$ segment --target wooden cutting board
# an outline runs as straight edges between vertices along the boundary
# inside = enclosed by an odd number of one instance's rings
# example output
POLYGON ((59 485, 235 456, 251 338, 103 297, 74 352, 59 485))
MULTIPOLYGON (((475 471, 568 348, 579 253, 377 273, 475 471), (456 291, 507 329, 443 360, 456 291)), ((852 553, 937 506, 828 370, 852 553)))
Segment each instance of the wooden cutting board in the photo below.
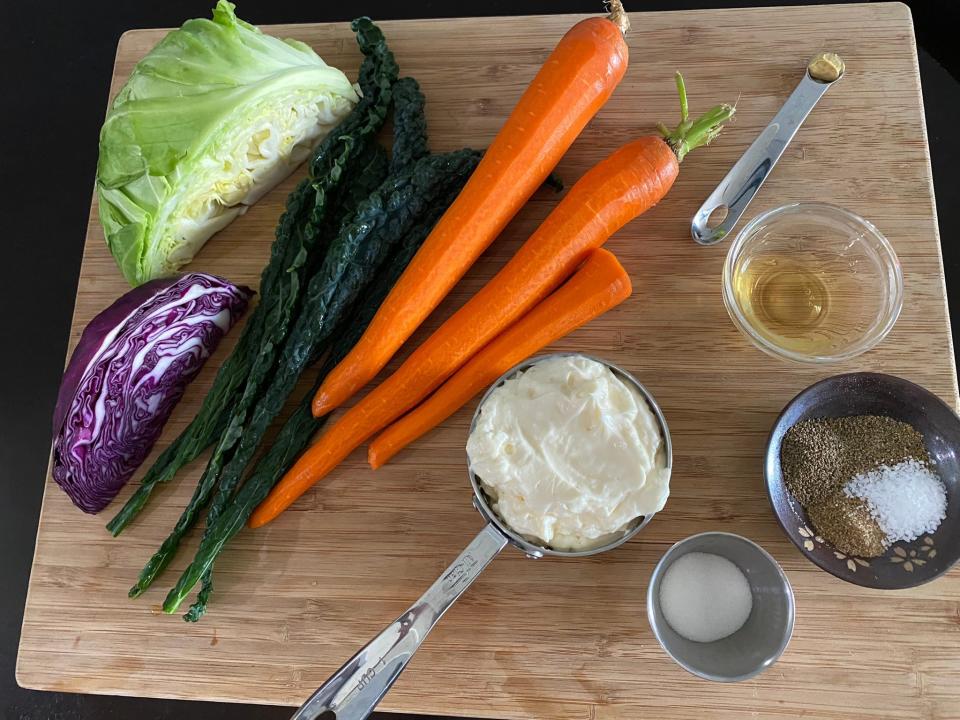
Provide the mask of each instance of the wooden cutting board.
MULTIPOLYGON (((805 560, 780 532, 763 491, 760 459, 767 433, 779 410, 796 392, 829 374, 874 369, 908 377, 957 406, 957 389, 910 10, 900 3, 849 6, 632 14, 631 67, 616 94, 580 137, 557 169, 568 185, 619 145, 678 115, 672 72, 683 70, 695 112, 722 101, 737 101, 738 117, 714 145, 687 158, 675 189, 661 205, 626 227, 608 243, 634 278, 635 297, 553 347, 602 355, 634 372, 660 401, 674 435, 675 469, 670 503, 638 538, 612 554, 578 561, 528 560, 509 547, 450 611, 381 706, 383 710, 510 718, 741 718, 749 716, 827 718, 957 718, 960 705, 960 569, 922 587, 900 592, 872 591, 834 579, 805 560), (780 106, 801 76, 806 60, 819 50, 838 51, 849 71, 813 112, 747 214, 796 200, 830 200, 868 217, 891 239, 902 261, 907 293, 900 321, 880 348, 846 364, 811 368, 785 364, 756 351, 731 325, 721 301, 720 272, 727 245, 700 248, 689 239, 689 221, 696 208, 780 106), (782 563, 796 591, 797 621, 791 646, 773 669, 748 682, 721 686, 694 678, 667 659, 645 621, 644 597, 651 569, 667 547, 690 533, 727 529, 758 541, 782 563)), ((217 590, 208 616, 195 626, 159 612, 159 603, 191 556, 196 537, 147 596, 132 602, 125 595, 139 568, 173 524, 203 466, 198 462, 153 500, 140 521, 117 540, 102 528, 109 516, 86 517, 48 478, 16 672, 22 686, 53 690, 297 705, 351 654, 421 593, 482 525, 471 505, 463 449, 473 403, 375 474, 360 451, 270 527, 238 536, 217 564, 217 590)), ((426 93, 433 148, 485 147, 554 43, 579 16, 392 21, 382 24, 403 70, 419 79, 426 93)), ((302 170, 212 240, 191 267, 256 285, 281 208, 302 170)), ((542 189, 413 339, 417 343, 498 269, 558 201, 542 189)), ((90 318, 125 290, 91 209, 70 345, 90 318)), ((354 74, 360 59, 347 24, 271 26, 270 32, 307 41, 329 62, 354 74)), ((192 416, 239 332, 234 330, 177 408, 156 451, 169 442, 192 416)), ((120 38, 113 81, 114 92, 164 30, 136 30, 120 38)))

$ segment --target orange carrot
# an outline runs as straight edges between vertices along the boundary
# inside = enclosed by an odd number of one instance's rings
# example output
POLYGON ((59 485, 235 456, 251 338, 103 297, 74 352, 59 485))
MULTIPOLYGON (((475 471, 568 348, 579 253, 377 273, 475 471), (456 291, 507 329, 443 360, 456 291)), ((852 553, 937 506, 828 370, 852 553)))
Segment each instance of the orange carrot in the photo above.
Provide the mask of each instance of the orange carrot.
POLYGON ((735 109, 726 105, 713 108, 696 121, 689 121, 684 83, 678 73, 677 84, 681 99, 681 123, 673 132, 660 125, 662 137, 644 137, 617 150, 580 179, 538 229, 494 278, 436 331, 394 373, 328 428, 319 441, 306 451, 251 516, 250 525, 255 528, 270 521, 333 468, 355 448, 420 402, 492 339, 549 294, 581 263, 588 251, 601 245, 613 232, 660 200, 672 185, 678 173, 679 161, 691 150, 712 140, 735 109))
POLYGON ((374 469, 379 468, 403 448, 439 424, 504 373, 545 346, 619 304, 632 294, 629 276, 612 253, 603 249, 592 250, 582 266, 558 289, 482 349, 420 405, 391 425, 370 443, 367 460, 374 469))
POLYGON ((595 17, 578 22, 561 39, 518 102, 457 199, 451 205, 395 285, 356 346, 328 376, 316 395, 313 411, 317 418, 336 408, 372 379, 440 302, 550 173, 588 122, 606 102, 626 71, 629 51, 622 35, 629 25, 619 0, 613 1, 609 18, 595 17))

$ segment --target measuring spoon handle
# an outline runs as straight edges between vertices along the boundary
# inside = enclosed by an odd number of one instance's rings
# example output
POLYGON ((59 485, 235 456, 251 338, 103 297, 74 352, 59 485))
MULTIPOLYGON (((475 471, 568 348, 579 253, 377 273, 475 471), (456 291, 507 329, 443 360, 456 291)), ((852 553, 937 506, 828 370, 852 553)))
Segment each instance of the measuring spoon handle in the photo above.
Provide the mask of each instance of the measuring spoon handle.
POLYGON ((815 80, 806 72, 803 78, 776 115, 736 163, 703 204, 694 216, 691 227, 693 239, 701 245, 711 245, 720 241, 730 233, 802 124, 819 100, 833 83, 815 80), (726 208, 726 214, 722 221, 712 227, 708 225, 711 214, 719 208, 726 208))
POLYGON ((391 687, 435 624, 506 545, 508 539, 489 523, 426 592, 404 613, 356 654, 320 687, 293 715, 291 720, 362 720, 368 717, 391 687))

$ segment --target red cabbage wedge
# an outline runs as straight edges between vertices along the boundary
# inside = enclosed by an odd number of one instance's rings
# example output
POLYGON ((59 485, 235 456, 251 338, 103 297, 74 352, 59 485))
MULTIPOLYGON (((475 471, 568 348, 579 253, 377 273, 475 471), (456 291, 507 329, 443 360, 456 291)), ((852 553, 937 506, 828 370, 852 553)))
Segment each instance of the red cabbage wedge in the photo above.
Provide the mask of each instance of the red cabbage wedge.
POLYGON ((96 316, 86 327, 68 364, 60 388, 54 415, 53 477, 76 505, 87 513, 96 513, 108 505, 147 456, 177 402, 223 336, 242 314, 254 292, 213 275, 193 273, 177 278, 155 280, 133 289, 96 316))

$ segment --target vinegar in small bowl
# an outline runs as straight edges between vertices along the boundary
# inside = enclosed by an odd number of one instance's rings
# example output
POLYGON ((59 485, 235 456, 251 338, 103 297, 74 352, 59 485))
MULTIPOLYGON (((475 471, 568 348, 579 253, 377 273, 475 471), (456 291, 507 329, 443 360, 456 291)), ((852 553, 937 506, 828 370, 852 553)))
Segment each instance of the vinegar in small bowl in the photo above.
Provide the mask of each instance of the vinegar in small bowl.
POLYGON ((801 362, 831 362, 853 357, 876 345, 892 328, 902 307, 902 273, 892 246, 871 224, 842 208, 822 203, 800 203, 781 207, 758 216, 741 231, 731 246, 724 270, 724 300, 729 313, 736 326, 761 349, 773 355, 801 362))

